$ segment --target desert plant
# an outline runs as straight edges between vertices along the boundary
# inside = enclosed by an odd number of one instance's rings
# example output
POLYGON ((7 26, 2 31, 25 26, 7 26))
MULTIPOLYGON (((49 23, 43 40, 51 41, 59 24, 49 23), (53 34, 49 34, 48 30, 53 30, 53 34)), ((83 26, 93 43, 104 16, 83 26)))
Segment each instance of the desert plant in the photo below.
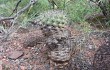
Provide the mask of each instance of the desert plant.
MULTIPOLYGON (((94 25, 98 24, 101 25, 101 28, 110 26, 110 18, 109 15, 110 15, 110 1, 109 0, 90 0, 91 3, 93 3, 98 6, 97 6, 100 9, 100 13, 98 13, 95 15, 96 12, 94 13, 94 15, 91 15, 92 18, 91 19, 95 19, 98 23, 97 23, 94 25), (98 14, 99 14, 99 15, 98 14), (100 23, 100 24, 99 24, 100 23)), ((92 21, 94 23, 94 21, 92 21)), ((95 6, 96 7, 96 6, 95 6)))
POLYGON ((91 8, 90 7, 87 1, 86 0, 82 1, 84 0, 74 0, 72 1, 68 1, 70 2, 66 3, 65 9, 68 13, 68 14, 73 21, 77 22, 81 22, 85 21, 84 18, 85 15, 88 14, 93 13, 95 11, 99 11, 99 9, 95 8, 97 7, 91 8))
MULTIPOLYGON (((85 15, 93 12, 93 11, 97 11, 96 10, 95 8, 90 9, 92 8, 89 8, 87 3, 86 0, 82 1, 83 0, 54 0, 56 4, 58 7, 57 9, 59 10, 63 10, 62 9, 67 12, 67 13, 72 20, 76 22, 80 22, 84 21, 84 17, 85 15)), ((32 7, 23 14, 22 15, 19 19, 20 23, 23 24, 23 25, 27 23, 28 19, 36 17, 40 14, 39 13, 46 11, 50 9, 51 10, 49 7, 50 6, 48 0, 38 0, 38 2, 32 7), (26 20, 23 20, 24 19, 26 20)), ((9 16, 13 11, 14 7, 15 7, 18 0, 17 1, 13 0, 7 1, 9 0, 0 0, 0 15, 7 16, 9 16)), ((23 7, 27 4, 29 0, 22 0, 18 7, 18 10, 22 9, 22 7, 23 7)), ((47 24, 50 23, 50 22, 52 19, 52 24, 53 22, 52 18, 53 19, 52 17, 51 19, 50 18, 47 24)), ((16 13, 15 11, 14 15, 16 13)), ((63 15, 60 13, 59 13, 59 14, 63 15)), ((60 23, 57 21, 56 21, 56 22, 60 23)), ((43 21, 45 20, 44 18, 43 21)), ((63 21, 65 20, 60 20, 63 21)))
POLYGON ((34 19, 36 23, 37 22, 38 22, 42 24, 45 24, 57 26, 62 26, 70 23, 69 18, 65 12, 61 10, 48 10, 50 11, 46 11, 42 13, 37 17, 34 19))

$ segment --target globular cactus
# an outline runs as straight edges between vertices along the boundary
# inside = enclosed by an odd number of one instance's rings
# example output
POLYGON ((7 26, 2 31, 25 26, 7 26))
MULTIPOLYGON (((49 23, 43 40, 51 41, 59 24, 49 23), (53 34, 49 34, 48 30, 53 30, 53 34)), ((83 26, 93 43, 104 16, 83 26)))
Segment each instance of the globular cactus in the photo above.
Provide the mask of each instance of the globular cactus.
POLYGON ((70 21, 67 15, 64 11, 60 10, 48 10, 50 11, 46 11, 42 13, 37 17, 33 20, 35 20, 34 23, 41 24, 45 25, 45 24, 49 25, 58 26, 62 26, 66 25, 70 23, 70 21))

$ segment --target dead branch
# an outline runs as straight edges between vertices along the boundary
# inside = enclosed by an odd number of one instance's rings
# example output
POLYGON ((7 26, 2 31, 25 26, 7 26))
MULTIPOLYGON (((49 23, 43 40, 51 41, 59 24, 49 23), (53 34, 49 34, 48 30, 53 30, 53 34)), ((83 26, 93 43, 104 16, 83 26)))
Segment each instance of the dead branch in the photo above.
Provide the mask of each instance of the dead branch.
POLYGON ((21 1, 22 0, 19 0, 16 5, 11 15, 9 16, 13 15, 14 11, 15 12, 17 13, 17 9, 21 1))
POLYGON ((17 18, 25 11, 31 7, 31 6, 37 2, 37 0, 30 0, 29 4, 27 4, 24 8, 20 10, 14 15, 10 17, 6 17, 2 19, 0 19, 0 21, 4 20, 8 20, 13 19, 12 21, 12 25, 7 32, 6 35, 5 34, 2 40, 2 41, 6 41, 10 34, 16 31, 19 27, 16 29, 13 27, 15 23, 17 18), (14 31, 13 32, 13 30, 14 30, 14 31))
POLYGON ((1 19, 0 20, 0 21, 4 20, 8 20, 13 19, 17 17, 17 14, 19 16, 25 11, 28 9, 30 8, 28 7, 30 7, 38 1, 36 0, 30 0, 29 4, 27 4, 24 8, 20 10, 14 15, 10 17, 5 17, 1 19))

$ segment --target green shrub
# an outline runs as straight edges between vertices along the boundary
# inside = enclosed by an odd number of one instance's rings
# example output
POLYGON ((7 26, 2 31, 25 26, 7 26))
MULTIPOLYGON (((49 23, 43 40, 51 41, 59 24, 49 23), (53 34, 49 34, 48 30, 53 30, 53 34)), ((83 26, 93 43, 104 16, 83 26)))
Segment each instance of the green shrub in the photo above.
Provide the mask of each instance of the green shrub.
POLYGON ((42 13, 37 17, 36 18, 35 20, 34 18, 35 21, 41 23, 41 24, 45 24, 57 26, 62 26, 70 23, 69 20, 68 16, 67 15, 64 11, 60 10, 48 10, 50 11, 46 11, 42 13))
POLYGON ((88 2, 85 0, 73 0, 75 1, 70 1, 67 3, 66 4, 66 8, 65 9, 68 13, 71 19, 75 22, 83 22, 84 20, 84 16, 87 14, 93 13, 94 11, 98 11, 99 9, 98 10, 94 7, 95 8, 90 8, 88 2))
MULTIPOLYGON (((58 7, 58 11, 60 8, 60 10, 65 9, 64 11, 66 11, 66 12, 69 16, 74 22, 82 22, 84 21, 84 17, 85 15, 93 12, 96 11, 96 8, 90 8, 88 5, 86 0, 70 0, 72 1, 68 0, 55 0, 55 4, 56 3, 58 7)), ((21 22, 21 24, 25 25, 23 24, 26 23, 33 18, 38 16, 39 14, 40 13, 45 11, 50 10, 50 9, 49 5, 50 7, 48 0, 38 0, 38 1, 34 6, 30 8, 19 17, 21 18, 17 19, 21 22)), ((15 7, 18 0, 14 1, 16 0, 0 0, 0 15, 7 16, 9 16, 12 12, 15 7)), ((26 6, 28 4, 29 0, 22 0, 22 1, 19 6, 18 9, 19 10, 26 6)), ((51 18, 51 20, 49 19, 48 23, 51 21, 53 20, 51 18)), ((63 16, 60 12, 59 15, 61 14, 61 16, 63 16)), ((43 18, 42 22, 44 20, 43 18)), ((57 13, 52 13, 55 14, 57 13)), ((54 20, 56 21, 55 18, 54 20)), ((68 22, 63 22, 66 23, 68 22)), ((64 21, 63 19, 62 21, 64 21)), ((58 19, 59 21, 59 18, 58 19)))
POLYGON ((47 0, 38 0, 38 1, 31 9, 28 13, 28 15, 32 15, 33 14, 37 15, 42 12, 48 10, 49 10, 49 4, 47 0))
POLYGON ((0 0, 0 15, 4 16, 8 16, 7 17, 12 13, 14 6, 15 0, 14 2, 12 1, 2 0, 4 1, 0 0))

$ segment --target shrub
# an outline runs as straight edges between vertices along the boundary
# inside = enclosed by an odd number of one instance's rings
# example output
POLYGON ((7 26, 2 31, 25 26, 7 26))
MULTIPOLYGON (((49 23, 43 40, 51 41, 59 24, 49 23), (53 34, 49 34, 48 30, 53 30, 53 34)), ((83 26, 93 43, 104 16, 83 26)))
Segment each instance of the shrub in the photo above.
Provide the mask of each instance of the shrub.
POLYGON ((40 14, 39 16, 34 19, 34 21, 35 19, 37 23, 38 22, 42 24, 45 24, 57 26, 62 26, 66 24, 67 24, 71 23, 69 21, 69 19, 67 15, 64 11, 60 10, 48 10, 50 11, 46 11, 40 14))
POLYGON ((84 16, 87 14, 94 13, 92 12, 100 10, 95 7, 91 8, 90 7, 87 1, 85 0, 73 0, 75 1, 70 1, 67 3, 66 4, 65 8, 66 7, 65 9, 68 13, 71 19, 76 22, 83 22, 84 20, 84 16))

